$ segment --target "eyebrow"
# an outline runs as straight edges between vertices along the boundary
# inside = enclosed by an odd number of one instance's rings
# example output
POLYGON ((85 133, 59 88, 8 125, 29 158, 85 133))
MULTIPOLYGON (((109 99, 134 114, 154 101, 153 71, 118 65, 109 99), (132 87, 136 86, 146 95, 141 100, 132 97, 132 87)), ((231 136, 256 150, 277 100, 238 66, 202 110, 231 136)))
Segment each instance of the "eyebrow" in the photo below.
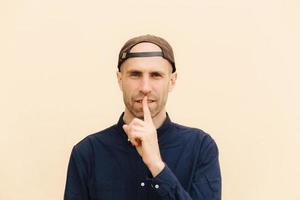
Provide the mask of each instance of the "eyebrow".
MULTIPOLYGON (((133 69, 132 70, 128 70, 126 73, 126 74, 130 74, 135 73, 142 74, 143 72, 139 70, 133 69)), ((148 72, 151 74, 156 74, 165 75, 166 73, 162 71, 158 70, 156 70, 148 72)))
POLYGON ((128 74, 139 73, 143 73, 141 71, 137 70, 129 70, 125 73, 128 74))

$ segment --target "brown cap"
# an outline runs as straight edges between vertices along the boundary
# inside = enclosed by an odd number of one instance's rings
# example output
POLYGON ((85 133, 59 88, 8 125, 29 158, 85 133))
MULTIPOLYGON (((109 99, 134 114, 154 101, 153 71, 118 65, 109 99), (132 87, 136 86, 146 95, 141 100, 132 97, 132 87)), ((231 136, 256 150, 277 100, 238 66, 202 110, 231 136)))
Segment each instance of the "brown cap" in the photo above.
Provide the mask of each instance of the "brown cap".
POLYGON ((125 60, 131 57, 143 57, 160 56, 169 61, 173 68, 172 73, 176 71, 175 62, 173 51, 171 45, 164 39, 160 37, 152 35, 146 34, 148 35, 144 35, 136 37, 135 37, 127 41, 121 49, 119 54, 118 67, 119 71, 122 64, 125 60), (148 52, 130 53, 130 50, 136 45, 143 42, 147 42, 152 43, 160 47, 162 51, 160 52, 148 52))

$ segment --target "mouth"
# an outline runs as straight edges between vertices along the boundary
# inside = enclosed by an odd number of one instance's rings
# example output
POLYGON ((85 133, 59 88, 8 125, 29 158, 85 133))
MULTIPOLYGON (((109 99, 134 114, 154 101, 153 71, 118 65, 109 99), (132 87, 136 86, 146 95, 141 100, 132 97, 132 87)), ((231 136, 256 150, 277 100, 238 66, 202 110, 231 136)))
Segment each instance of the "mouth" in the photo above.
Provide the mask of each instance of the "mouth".
MULTIPOLYGON (((137 103, 142 103, 143 101, 143 99, 139 99, 134 101, 137 103)), ((150 99, 146 102, 151 103, 155 102, 155 100, 152 100, 150 99)))

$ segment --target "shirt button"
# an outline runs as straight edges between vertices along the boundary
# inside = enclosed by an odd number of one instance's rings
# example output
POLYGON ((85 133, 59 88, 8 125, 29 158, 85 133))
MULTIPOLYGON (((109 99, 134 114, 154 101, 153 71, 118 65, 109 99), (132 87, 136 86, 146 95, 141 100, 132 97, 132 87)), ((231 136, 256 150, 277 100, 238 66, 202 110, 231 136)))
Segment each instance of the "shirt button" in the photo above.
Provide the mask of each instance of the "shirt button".
POLYGON ((156 183, 155 188, 158 189, 159 187, 158 183, 157 185, 156 183))
POLYGON ((142 181, 140 185, 143 187, 145 186, 145 183, 143 182, 142 181))

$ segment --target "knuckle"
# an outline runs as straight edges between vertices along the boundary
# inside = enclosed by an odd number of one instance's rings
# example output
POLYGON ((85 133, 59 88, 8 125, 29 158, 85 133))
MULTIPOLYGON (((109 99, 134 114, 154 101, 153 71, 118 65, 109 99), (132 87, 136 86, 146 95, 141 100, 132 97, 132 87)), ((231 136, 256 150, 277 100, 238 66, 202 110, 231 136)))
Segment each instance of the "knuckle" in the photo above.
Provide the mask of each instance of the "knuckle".
POLYGON ((139 119, 138 118, 135 118, 131 121, 135 123, 139 122, 139 119))

